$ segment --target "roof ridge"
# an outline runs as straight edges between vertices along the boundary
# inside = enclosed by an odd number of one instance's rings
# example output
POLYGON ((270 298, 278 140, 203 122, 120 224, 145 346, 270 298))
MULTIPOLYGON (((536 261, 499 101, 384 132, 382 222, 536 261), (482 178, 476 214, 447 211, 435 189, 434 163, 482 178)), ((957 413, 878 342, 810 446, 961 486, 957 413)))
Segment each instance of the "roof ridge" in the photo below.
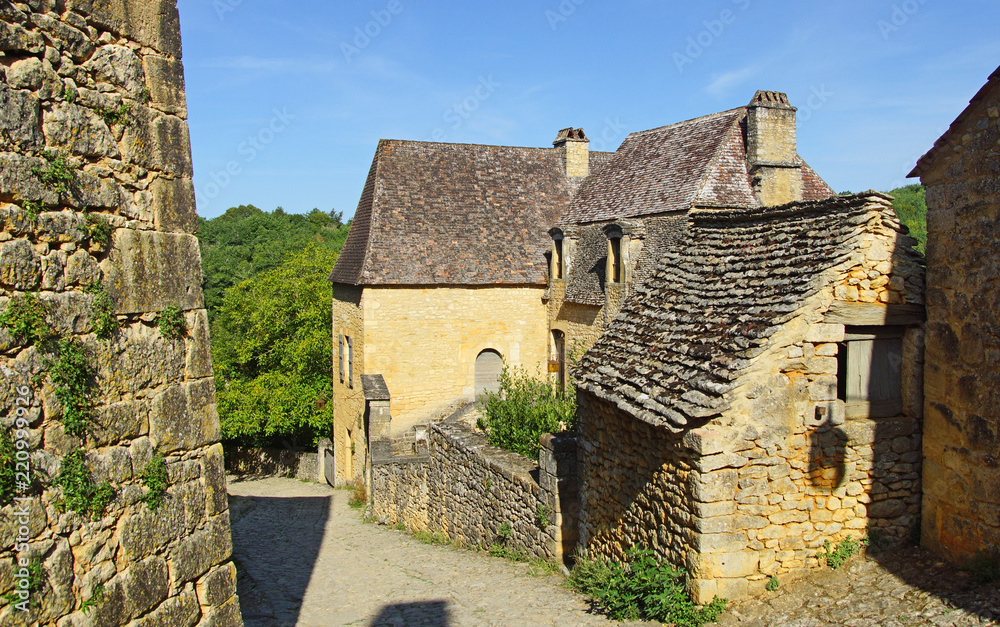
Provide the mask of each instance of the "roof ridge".
POLYGON ((698 121, 707 120, 734 114, 737 112, 746 112, 746 107, 744 106, 728 110, 722 111, 707 115, 701 116, 678 122, 642 131, 637 131, 630 134, 629 137, 636 136, 641 136, 655 132, 664 130, 698 121))
POLYGON ((435 146, 442 147, 446 146, 463 147, 472 147, 494 149, 499 149, 503 148, 510 149, 548 151, 552 151, 556 149, 552 147, 518 146, 508 145, 467 143, 457 142, 438 142, 418 140, 388 139, 382 139, 378 140, 387 144, 423 146, 435 146))

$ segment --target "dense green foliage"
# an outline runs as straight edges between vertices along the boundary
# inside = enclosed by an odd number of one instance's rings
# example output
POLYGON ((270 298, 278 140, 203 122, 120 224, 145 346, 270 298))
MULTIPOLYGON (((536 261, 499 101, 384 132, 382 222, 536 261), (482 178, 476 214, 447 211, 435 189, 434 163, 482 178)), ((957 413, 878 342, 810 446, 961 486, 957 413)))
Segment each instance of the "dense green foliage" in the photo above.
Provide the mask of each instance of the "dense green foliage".
POLYGON ((925 194, 926 189, 923 185, 914 184, 892 190, 888 193, 894 197, 893 205, 899 219, 909 228, 911 236, 918 240, 917 248, 922 254, 926 252, 927 235, 925 194))
POLYGON ((210 220, 199 218, 199 238, 202 257, 204 295, 206 307, 213 319, 222 302, 225 290, 241 282, 278 267, 292 254, 299 252, 310 243, 333 252, 339 252, 347 236, 348 227, 342 223, 342 214, 334 211, 327 213, 314 209, 311 213, 304 215, 285 213, 280 207, 270 214, 250 205, 229 208, 223 215, 210 220))
POLYGON ((9 330, 14 337, 33 345, 38 345, 51 337, 52 333, 46 321, 47 305, 39 299, 35 293, 26 293, 19 296, 15 296, 9 303, 6 310, 0 316, 0 327, 9 330))
POLYGON ((92 323, 95 334, 102 339, 107 339, 114 335, 119 329, 119 325, 113 303, 101 283, 97 281, 86 287, 84 291, 95 296, 92 306, 92 323))
POLYGON ((828 539, 824 543, 824 553, 819 554, 826 558, 827 565, 832 569, 836 570, 846 563, 849 559, 860 552, 864 542, 851 538, 840 541, 834 548, 828 539))
POLYGON ((564 393, 558 392, 556 384, 544 378, 533 377, 521 368, 510 369, 505 363, 501 373, 499 393, 487 392, 479 403, 484 415, 479 421, 479 427, 485 431, 489 444, 533 458, 538 459, 540 436, 545 433, 556 433, 573 427, 575 419, 575 389, 569 385, 564 393))
POLYGON ((691 600, 686 591, 684 573, 658 558, 649 549, 632 549, 627 555, 626 565, 584 557, 577 560, 571 575, 572 584, 601 607, 612 620, 646 620, 670 623, 680 627, 700 627, 706 623, 715 621, 726 607, 726 600, 717 598, 708 606, 698 607, 691 600))
POLYGON ((141 500, 146 503, 148 509, 153 511, 157 510, 160 506, 166 493, 168 482, 168 475, 164 458, 161 454, 156 454, 152 458, 143 471, 140 477, 144 485, 148 488, 148 492, 141 497, 141 500))
POLYGON ((16 482, 16 449, 13 441, 6 429, 0 429, 0 507, 10 502, 13 498, 15 494, 16 482))
POLYGON ((229 288, 212 324, 212 349, 218 395, 218 406, 224 438, 244 444, 263 446, 289 442, 301 445, 313 445, 318 437, 328 436, 332 418, 332 350, 330 310, 332 299, 331 285, 326 279, 338 255, 324 246, 312 244, 279 266, 229 288))
POLYGON ((170 305, 161 312, 158 317, 158 329, 163 337, 169 339, 177 339, 183 336, 187 331, 187 325, 183 313, 180 308, 174 305, 170 305))
POLYGON ((85 456, 83 449, 77 449, 62 459, 60 470, 53 484, 63 489, 59 505, 61 509, 74 511, 81 515, 86 515, 95 520, 101 517, 109 504, 113 501, 116 495, 116 491, 107 481, 97 486, 86 465, 85 456))
POLYGON ((93 387, 93 380, 96 370, 90 362, 86 349, 80 340, 70 337, 59 340, 56 359, 50 363, 48 371, 52 382, 54 394, 62 406, 62 422, 67 433, 77 436, 83 436, 89 424, 92 405, 93 387))

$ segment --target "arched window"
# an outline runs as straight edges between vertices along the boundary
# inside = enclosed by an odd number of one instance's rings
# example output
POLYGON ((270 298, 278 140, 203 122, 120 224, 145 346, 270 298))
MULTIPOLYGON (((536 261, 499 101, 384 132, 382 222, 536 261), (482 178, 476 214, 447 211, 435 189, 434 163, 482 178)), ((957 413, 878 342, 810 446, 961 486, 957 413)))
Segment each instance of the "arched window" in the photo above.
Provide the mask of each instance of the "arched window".
POLYGON ((564 234, 562 230, 558 228, 553 228, 549 230, 549 234, 552 238, 554 243, 551 260, 550 277, 553 280, 559 280, 564 278, 566 263, 564 251, 564 234))
POLYGON ((476 398, 481 397, 486 391, 498 392, 500 388, 500 377, 502 366, 502 358, 499 352, 491 349, 486 349, 477 356, 475 367, 475 394, 476 398))
POLYGON ((621 250, 621 237, 609 237, 609 262, 608 275, 610 283, 623 283, 623 268, 621 250))

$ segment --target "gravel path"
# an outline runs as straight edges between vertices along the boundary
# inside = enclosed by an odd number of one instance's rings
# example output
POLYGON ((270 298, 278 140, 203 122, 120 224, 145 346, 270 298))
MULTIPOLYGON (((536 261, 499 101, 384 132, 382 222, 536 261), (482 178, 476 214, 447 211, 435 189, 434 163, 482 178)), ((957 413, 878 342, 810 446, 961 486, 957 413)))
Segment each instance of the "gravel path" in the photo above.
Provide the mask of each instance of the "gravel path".
MULTIPOLYGON (((529 567, 479 553, 424 544, 403 532, 363 522, 358 512, 348 507, 349 492, 332 490, 328 486, 278 478, 250 481, 229 481, 235 559, 239 570, 239 594, 246 627, 371 625, 407 627, 508 626, 612 626, 617 624, 589 612, 585 601, 563 586, 563 577, 553 575, 532 576, 529 567)), ((918 548, 910 548, 872 557, 856 558, 837 571, 825 570, 756 598, 733 604, 718 624, 727 627, 823 627, 828 625, 904 627, 927 625, 938 627, 983 627, 1000 625, 1000 588, 975 584, 971 576, 938 561, 918 548)))

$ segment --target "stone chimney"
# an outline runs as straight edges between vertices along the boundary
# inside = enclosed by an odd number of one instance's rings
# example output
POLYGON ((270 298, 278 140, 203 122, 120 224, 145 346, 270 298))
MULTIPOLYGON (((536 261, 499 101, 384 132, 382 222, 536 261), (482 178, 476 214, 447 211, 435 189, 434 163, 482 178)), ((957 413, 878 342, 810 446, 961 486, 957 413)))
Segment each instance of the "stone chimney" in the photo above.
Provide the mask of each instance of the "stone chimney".
POLYGON ((756 93, 748 106, 747 127, 747 157, 749 173, 759 202, 765 206, 773 206, 802 200, 802 163, 797 154, 796 125, 796 108, 790 105, 786 94, 761 90, 756 93))
POLYGON ((556 149, 560 150, 565 163, 567 176, 571 178, 582 178, 589 175, 589 141, 586 137, 582 128, 578 129, 567 128, 560 131, 553 145, 556 149))

